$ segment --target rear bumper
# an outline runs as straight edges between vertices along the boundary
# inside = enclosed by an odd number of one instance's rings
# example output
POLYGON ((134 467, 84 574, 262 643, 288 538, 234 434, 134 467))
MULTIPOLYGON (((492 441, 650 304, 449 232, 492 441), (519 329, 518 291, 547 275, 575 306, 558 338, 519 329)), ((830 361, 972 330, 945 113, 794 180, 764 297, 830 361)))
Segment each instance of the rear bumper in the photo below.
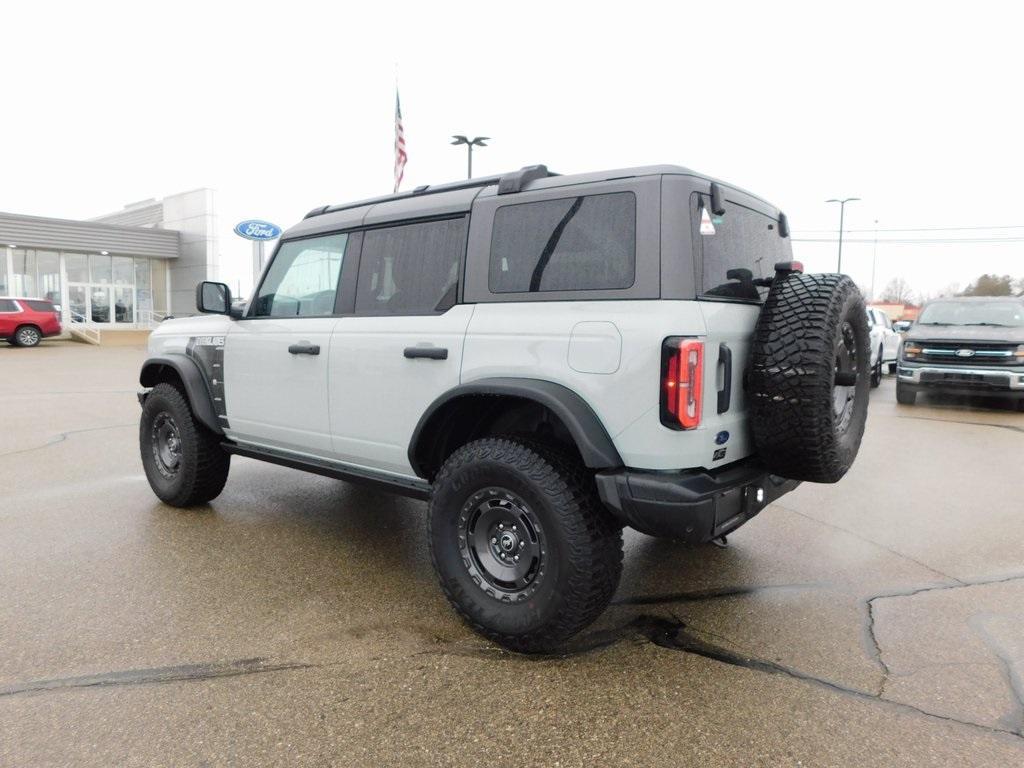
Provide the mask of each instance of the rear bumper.
POLYGON ((897 380, 902 387, 915 391, 937 391, 960 394, 989 395, 1005 397, 1024 397, 1024 369, 1015 366, 1011 369, 990 367, 941 366, 930 364, 910 364, 901 360, 898 365, 897 380))
POLYGON ((596 477, 599 494, 606 507, 624 524, 651 535, 678 539, 690 544, 700 544, 733 531, 760 512, 765 506, 798 486, 800 482, 770 474, 758 462, 744 461, 716 470, 689 470, 663 472, 623 469, 599 472, 596 477))

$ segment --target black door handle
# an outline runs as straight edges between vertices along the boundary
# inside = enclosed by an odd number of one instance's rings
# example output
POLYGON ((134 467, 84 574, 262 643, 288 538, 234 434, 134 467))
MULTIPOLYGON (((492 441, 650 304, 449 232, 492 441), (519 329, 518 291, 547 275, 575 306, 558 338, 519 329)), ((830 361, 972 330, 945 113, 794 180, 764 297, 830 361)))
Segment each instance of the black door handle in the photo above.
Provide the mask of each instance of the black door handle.
POLYGON ((722 389, 718 391, 717 404, 717 413, 721 414, 729 410, 731 404, 732 370, 732 355, 731 350, 726 343, 721 343, 719 349, 719 361, 723 363, 724 369, 723 384, 722 389))
POLYGON ((420 358, 439 360, 446 360, 448 356, 448 348, 417 346, 404 348, 404 357, 409 359, 420 358))
POLYGON ((293 344, 288 347, 289 353, 294 354, 319 355, 320 351, 320 346, 315 344, 311 344, 307 342, 293 344))

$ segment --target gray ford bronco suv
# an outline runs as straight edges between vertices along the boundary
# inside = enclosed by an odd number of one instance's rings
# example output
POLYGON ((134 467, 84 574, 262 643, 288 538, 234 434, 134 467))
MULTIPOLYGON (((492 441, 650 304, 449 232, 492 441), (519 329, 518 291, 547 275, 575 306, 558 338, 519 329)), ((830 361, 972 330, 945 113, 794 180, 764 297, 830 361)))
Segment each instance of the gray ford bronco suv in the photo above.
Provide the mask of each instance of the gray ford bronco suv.
POLYGON ((428 500, 428 543, 443 592, 472 629, 509 648, 524 652, 555 652, 603 611, 617 588, 621 570, 623 526, 697 545, 731 533, 801 481, 836 483, 856 457, 865 424, 871 354, 864 302, 852 280, 837 274, 806 275, 792 257, 786 216, 749 192, 674 165, 560 176, 536 165, 511 173, 314 210, 283 235, 244 310, 234 304, 227 285, 208 282, 197 287, 199 316, 166 321, 152 334, 142 374, 140 452, 152 489, 167 504, 190 507, 214 500, 226 484, 232 456, 244 456, 428 500))

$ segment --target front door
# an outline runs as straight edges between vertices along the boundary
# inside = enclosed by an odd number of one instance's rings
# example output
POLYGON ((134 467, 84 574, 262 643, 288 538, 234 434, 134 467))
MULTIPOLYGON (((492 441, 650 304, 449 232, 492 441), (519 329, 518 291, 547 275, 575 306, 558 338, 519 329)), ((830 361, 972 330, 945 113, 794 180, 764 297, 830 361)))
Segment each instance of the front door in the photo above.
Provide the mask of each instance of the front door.
POLYGON ((332 451, 328 405, 328 366, 331 352, 330 337, 337 323, 336 304, 338 287, 349 236, 343 233, 282 242, 245 317, 233 324, 226 336, 224 366, 226 411, 229 423, 228 436, 239 442, 320 457, 329 457, 332 451))

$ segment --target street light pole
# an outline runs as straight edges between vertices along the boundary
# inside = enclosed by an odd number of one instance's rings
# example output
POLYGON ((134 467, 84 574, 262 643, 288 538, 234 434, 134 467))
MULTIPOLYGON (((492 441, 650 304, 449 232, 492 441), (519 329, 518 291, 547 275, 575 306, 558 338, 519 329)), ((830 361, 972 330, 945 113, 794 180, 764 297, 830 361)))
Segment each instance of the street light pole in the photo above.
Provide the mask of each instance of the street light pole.
POLYGON ((484 142, 490 139, 490 137, 475 137, 471 139, 464 135, 453 135, 451 145, 461 145, 465 144, 467 146, 468 154, 467 179, 472 179, 472 155, 474 146, 484 147, 489 146, 484 142))
POLYGON ((843 240, 844 212, 846 203, 860 200, 861 198, 853 197, 842 199, 831 199, 824 201, 828 203, 840 203, 840 221, 838 247, 838 257, 837 272, 841 273, 842 244, 843 240))

